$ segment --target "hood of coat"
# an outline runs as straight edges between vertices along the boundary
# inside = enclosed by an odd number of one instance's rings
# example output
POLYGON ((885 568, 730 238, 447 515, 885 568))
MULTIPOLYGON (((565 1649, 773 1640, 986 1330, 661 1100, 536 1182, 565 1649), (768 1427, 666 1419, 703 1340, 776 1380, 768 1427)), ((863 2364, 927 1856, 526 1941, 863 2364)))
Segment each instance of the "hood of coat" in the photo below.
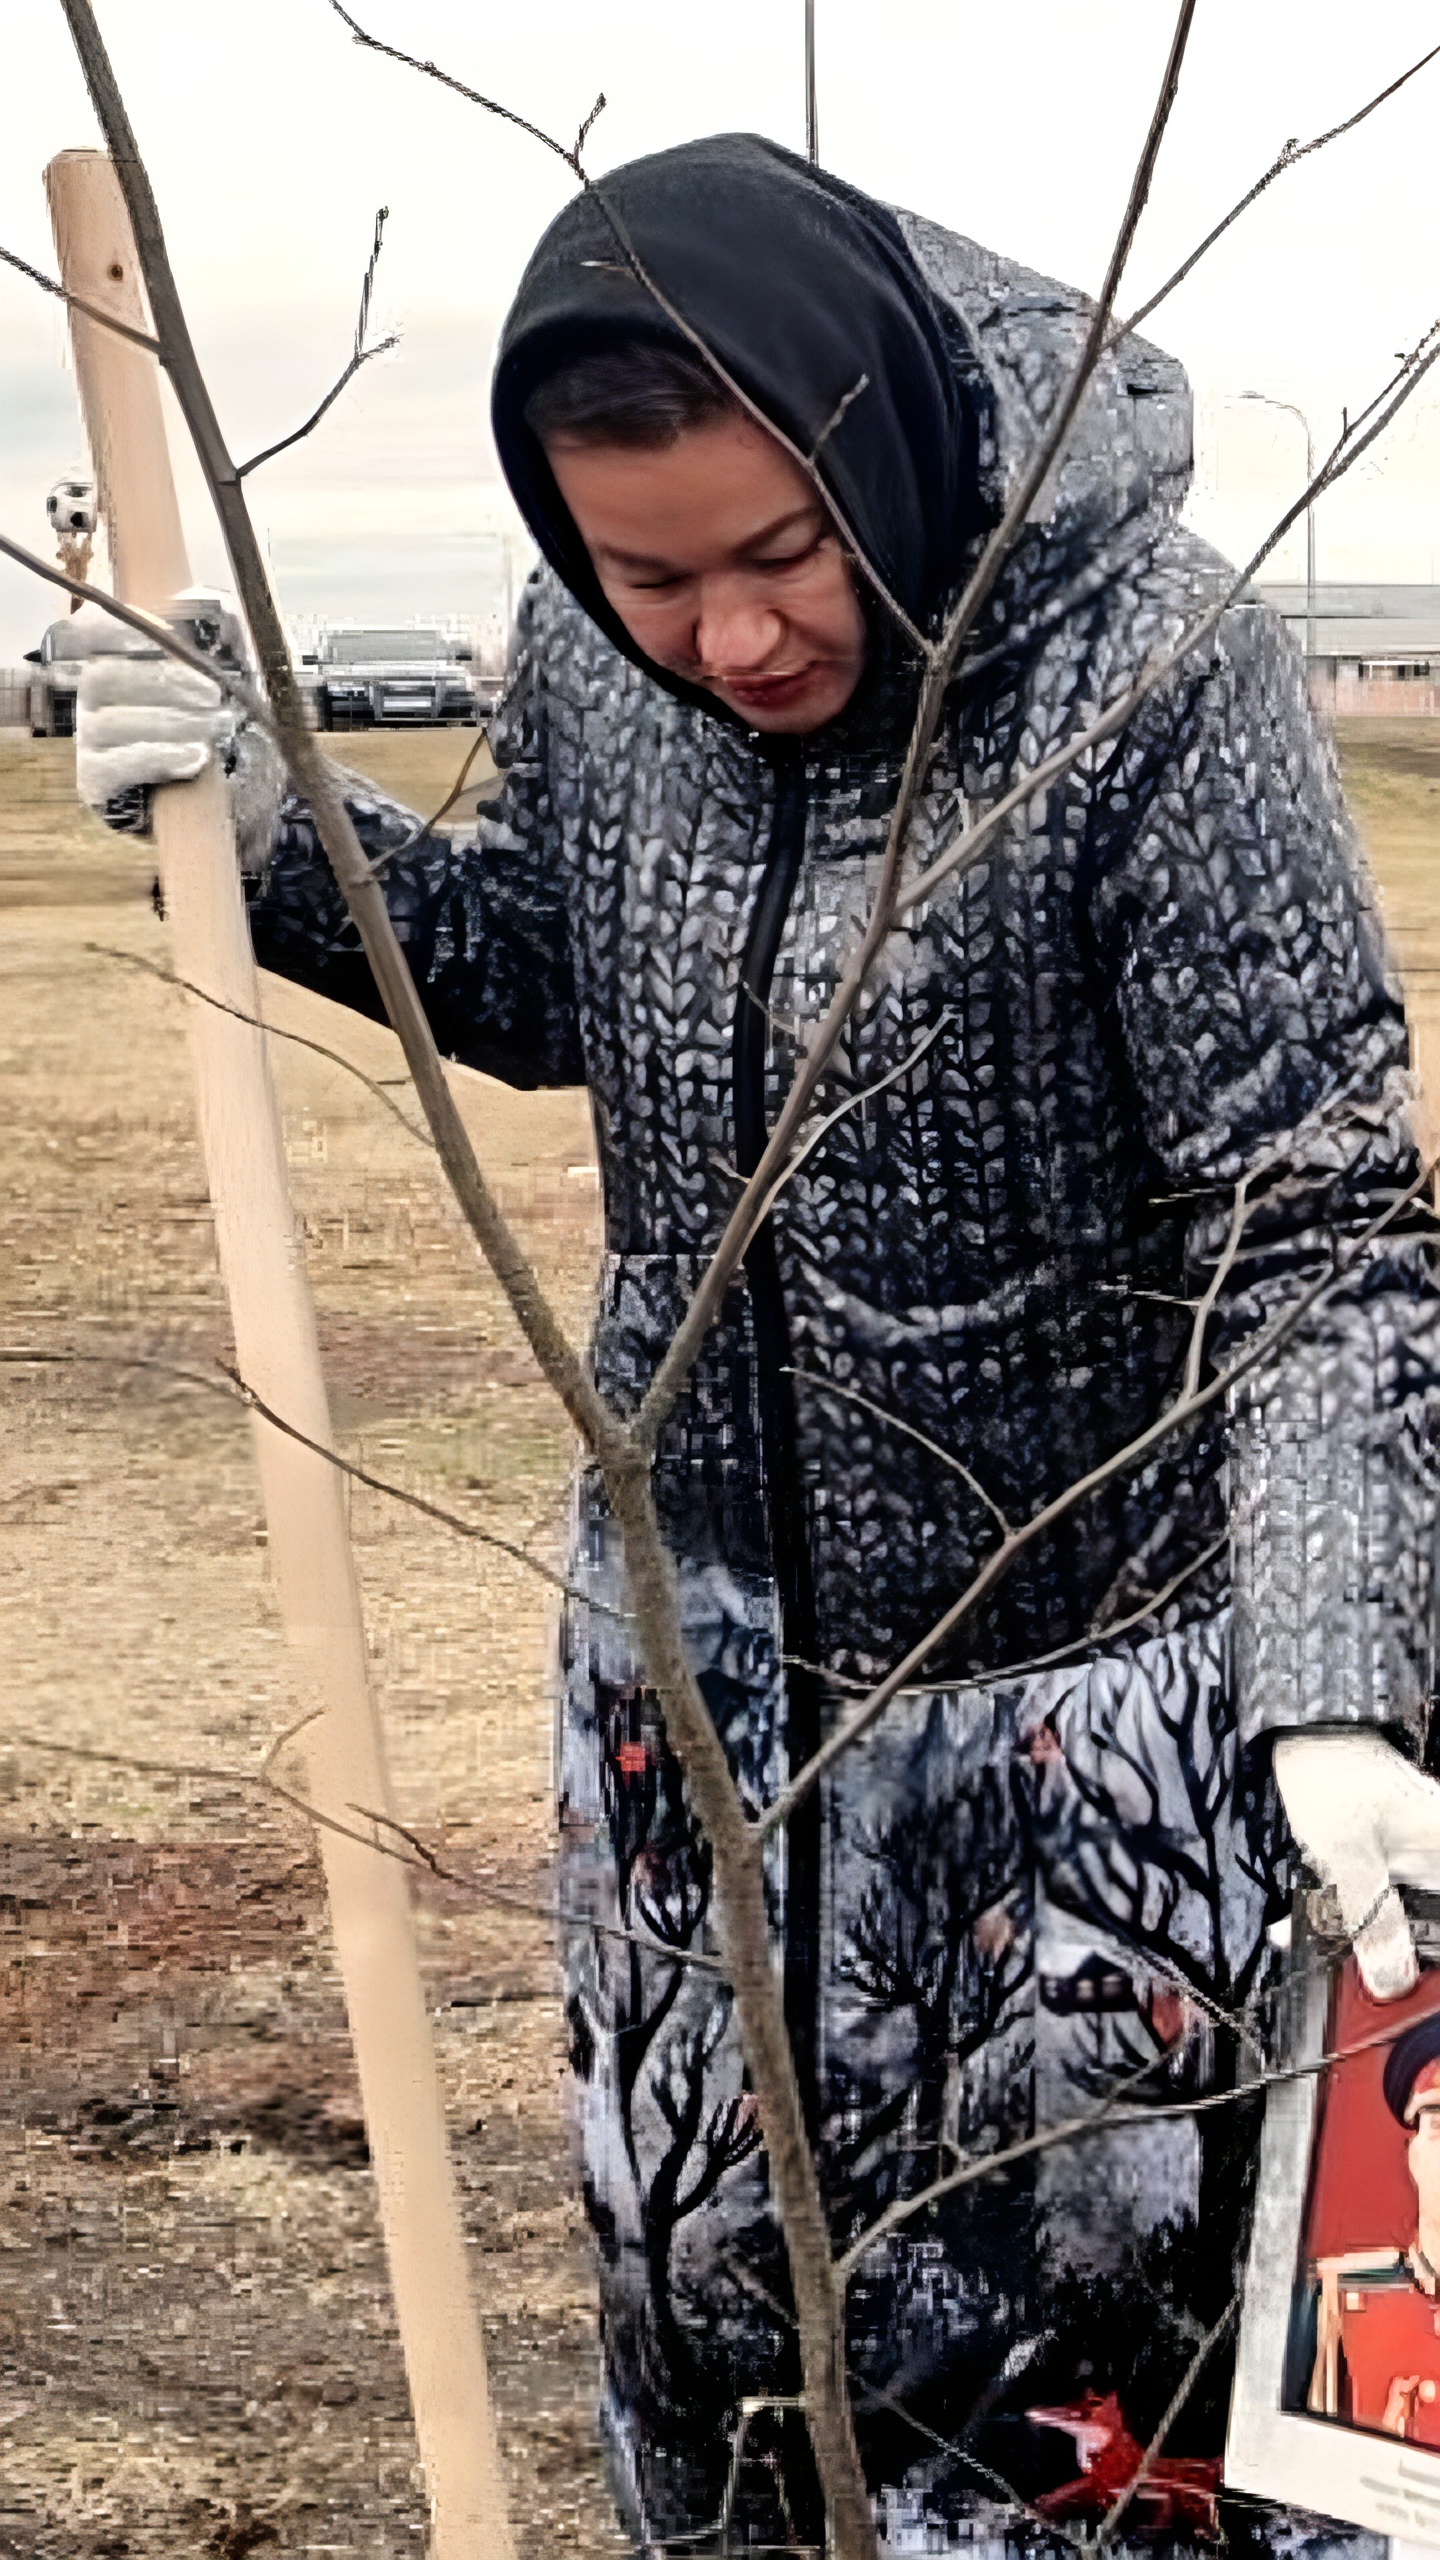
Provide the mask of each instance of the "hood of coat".
MULTIPOLYGON (((760 136, 734 134, 709 137, 616 169, 571 200, 536 247, 502 331, 492 391, 494 435, 509 486, 543 555, 592 619, 666 690, 728 719, 713 697, 659 670, 638 651, 604 595, 524 409, 539 381, 576 354, 636 336, 683 348, 692 330, 793 450, 811 460, 843 533, 920 630, 937 629, 1076 357, 1089 313, 1085 298, 919 219, 890 209, 760 136)), ((1119 527, 1176 512, 1189 479, 1190 404, 1181 367, 1139 340, 1126 340, 1104 358, 1061 467, 1036 503, 1035 516, 1092 546, 1119 527)))

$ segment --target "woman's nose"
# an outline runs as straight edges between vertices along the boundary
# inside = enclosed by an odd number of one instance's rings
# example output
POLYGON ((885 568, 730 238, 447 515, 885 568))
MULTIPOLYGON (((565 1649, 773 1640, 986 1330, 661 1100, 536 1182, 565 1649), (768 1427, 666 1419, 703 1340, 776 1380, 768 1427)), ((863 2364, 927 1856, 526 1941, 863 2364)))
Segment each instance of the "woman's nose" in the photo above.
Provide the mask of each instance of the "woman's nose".
POLYGON ((721 678, 757 672, 774 656, 783 637, 783 619, 767 600, 732 590, 702 594, 695 632, 695 651, 702 676, 721 678))

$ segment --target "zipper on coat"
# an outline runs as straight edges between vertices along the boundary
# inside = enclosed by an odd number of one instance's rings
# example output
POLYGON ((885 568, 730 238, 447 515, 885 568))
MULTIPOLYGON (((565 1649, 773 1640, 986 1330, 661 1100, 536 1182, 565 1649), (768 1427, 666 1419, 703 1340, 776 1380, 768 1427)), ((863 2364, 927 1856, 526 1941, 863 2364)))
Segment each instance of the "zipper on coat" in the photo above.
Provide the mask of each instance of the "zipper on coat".
MULTIPOLYGON (((765 1510, 784 1652, 791 1660, 783 1675, 786 1759, 792 1773, 809 1759, 821 1741, 820 1682, 793 1663, 816 1661, 816 1619, 808 1520, 801 1479, 790 1339, 772 1221, 768 1218, 748 1246, 745 1263, 752 1312, 765 1510)), ((802 751, 788 741, 774 751, 775 798, 765 868, 744 948, 733 1028, 732 1083, 737 1171, 747 1178, 760 1162, 768 1136, 765 1083, 769 999, 778 947, 798 879, 805 844, 808 792, 802 751)), ((792 1817, 786 1831, 784 2005, 802 2102, 812 2139, 818 2128, 818 2041, 821 1794, 816 1788, 792 1817)))

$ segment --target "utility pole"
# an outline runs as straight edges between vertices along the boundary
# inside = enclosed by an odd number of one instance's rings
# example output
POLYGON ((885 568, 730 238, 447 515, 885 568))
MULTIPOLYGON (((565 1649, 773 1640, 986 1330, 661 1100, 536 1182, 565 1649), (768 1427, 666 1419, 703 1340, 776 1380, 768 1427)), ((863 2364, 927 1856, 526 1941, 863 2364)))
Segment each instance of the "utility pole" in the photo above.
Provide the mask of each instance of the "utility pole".
POLYGON ((815 0, 805 0, 805 77, 806 99, 806 144, 808 161, 813 166, 819 166, 815 36, 815 0))
MULTIPOLYGON (((1313 664, 1317 653, 1316 617, 1316 561, 1314 507, 1312 502, 1306 506, 1306 630, 1305 652, 1307 665, 1313 664)), ((1313 431, 1306 413, 1297 405, 1254 390, 1246 390, 1239 395, 1244 400, 1259 403, 1290 414, 1300 421, 1306 435, 1306 488, 1315 480, 1313 431)))

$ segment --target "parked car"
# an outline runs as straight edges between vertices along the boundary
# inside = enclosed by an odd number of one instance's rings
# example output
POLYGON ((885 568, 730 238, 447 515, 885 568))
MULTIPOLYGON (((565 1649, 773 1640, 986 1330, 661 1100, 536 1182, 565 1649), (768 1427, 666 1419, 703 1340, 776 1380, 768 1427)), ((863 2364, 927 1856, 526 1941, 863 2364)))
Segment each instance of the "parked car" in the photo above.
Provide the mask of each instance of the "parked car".
POLYGON ((68 616, 49 625, 38 648, 25 653, 26 661, 37 669, 29 684, 28 715, 32 736, 69 736, 74 734, 76 697, 79 677, 79 663, 68 644, 71 626, 68 616))
POLYGON ((315 651, 302 657, 302 670, 311 671, 318 727, 326 730, 402 724, 475 724, 481 715, 470 647, 433 629, 377 629, 345 628, 328 631, 315 651))

